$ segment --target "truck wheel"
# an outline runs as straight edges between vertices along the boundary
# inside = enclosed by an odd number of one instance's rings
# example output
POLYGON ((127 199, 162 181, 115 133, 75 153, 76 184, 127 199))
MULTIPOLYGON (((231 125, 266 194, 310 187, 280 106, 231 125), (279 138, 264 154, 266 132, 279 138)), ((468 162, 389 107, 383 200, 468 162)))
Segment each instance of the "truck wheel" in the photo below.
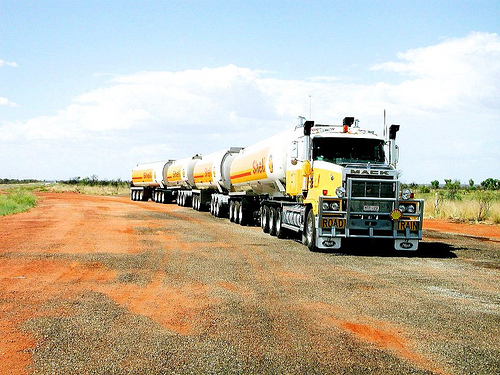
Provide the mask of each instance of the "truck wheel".
POLYGON ((212 196, 211 201, 211 211, 210 211, 213 216, 217 217, 217 201, 214 196, 212 196))
POLYGON ((276 234, 276 210, 274 207, 270 207, 269 210, 269 234, 273 236, 277 235, 276 234))
POLYGON ((225 208, 223 207, 223 203, 221 201, 217 200, 216 205, 216 217, 224 217, 224 216, 226 213, 227 208, 225 208))
POLYGON ((229 216, 230 222, 234 222, 235 221, 234 217, 234 213, 235 209, 234 210, 235 203, 234 201, 230 201, 229 208, 229 216))
POLYGON ((307 215, 307 216, 305 224, 304 233, 302 237, 302 243, 309 248, 310 251, 317 251, 317 248, 315 244, 315 239, 316 235, 315 231, 315 218, 313 213, 311 209, 307 215))
POLYGON ((276 236, 281 239, 283 239, 287 237, 286 234, 286 229, 282 227, 282 210, 279 208, 277 208, 276 211, 276 217, 275 215, 276 221, 275 228, 276 236))
POLYGON ((269 233, 270 229, 269 220, 270 220, 269 215, 269 207, 264 205, 263 207, 262 205, 261 222, 261 227, 264 233, 269 233))
POLYGON ((241 202, 238 207, 239 209, 237 212, 238 217, 238 221, 241 226, 246 226, 247 224, 247 217, 245 213, 244 208, 243 202, 241 202))
POLYGON ((234 204, 234 209, 233 214, 234 222, 237 224, 241 223, 240 222, 239 212, 240 213, 241 202, 237 201, 234 204))

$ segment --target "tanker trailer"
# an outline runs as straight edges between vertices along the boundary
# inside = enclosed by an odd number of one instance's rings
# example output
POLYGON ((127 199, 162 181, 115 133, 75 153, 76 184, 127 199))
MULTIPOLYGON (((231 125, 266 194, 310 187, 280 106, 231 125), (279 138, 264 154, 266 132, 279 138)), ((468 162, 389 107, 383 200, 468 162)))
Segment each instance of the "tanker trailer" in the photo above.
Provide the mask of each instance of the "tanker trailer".
POLYGON ((194 185, 193 173, 196 162, 201 159, 201 156, 195 155, 196 156, 176 160, 168 166, 166 177, 166 184, 168 188, 174 191, 177 198, 177 204, 181 206, 188 206, 191 204, 192 196, 192 192, 191 190, 194 185))
POLYGON ((162 203, 169 203, 174 199, 173 192, 166 187, 166 172, 168 168, 173 162, 172 160, 168 161, 163 161, 148 163, 137 164, 132 170, 132 179, 130 187, 131 200, 138 201, 146 201, 151 198, 154 201, 162 203))
POLYGON ((221 215, 227 205, 227 193, 230 187, 229 167, 232 161, 241 148, 235 147, 229 149, 216 152, 207 155, 196 161, 193 171, 194 189, 192 189, 192 204, 193 208, 199 211, 208 209, 217 216, 221 215))
POLYGON ((357 238, 375 240, 391 240, 396 250, 416 250, 422 235, 423 200, 413 199, 413 194, 408 190, 401 191, 396 168, 398 149, 394 142, 400 125, 393 125, 386 131, 387 137, 379 137, 372 131, 361 129, 358 121, 351 117, 345 118, 342 125, 317 125, 301 117, 298 127, 248 147, 235 157, 230 167, 231 188, 229 194, 229 220, 244 225, 259 217, 263 231, 281 238, 291 234, 300 236, 303 243, 312 251, 319 249, 339 249, 345 241, 357 238), (390 153, 386 159, 386 147, 390 153))

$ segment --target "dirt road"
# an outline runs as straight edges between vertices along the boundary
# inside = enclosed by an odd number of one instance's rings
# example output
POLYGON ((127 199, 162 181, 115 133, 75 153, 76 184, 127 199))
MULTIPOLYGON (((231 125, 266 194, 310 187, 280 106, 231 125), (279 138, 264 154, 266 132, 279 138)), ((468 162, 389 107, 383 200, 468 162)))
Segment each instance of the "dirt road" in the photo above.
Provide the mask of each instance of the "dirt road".
POLYGON ((443 234, 429 230, 418 254, 396 253, 367 246, 345 253, 311 253, 295 240, 279 240, 261 232, 259 228, 242 227, 187 208, 131 201, 123 197, 97 197, 74 194, 43 194, 38 207, 26 213, 0 218, 0 374, 165 374, 180 373, 303 374, 319 373, 348 374, 500 374, 500 240, 493 234, 489 240, 443 234))

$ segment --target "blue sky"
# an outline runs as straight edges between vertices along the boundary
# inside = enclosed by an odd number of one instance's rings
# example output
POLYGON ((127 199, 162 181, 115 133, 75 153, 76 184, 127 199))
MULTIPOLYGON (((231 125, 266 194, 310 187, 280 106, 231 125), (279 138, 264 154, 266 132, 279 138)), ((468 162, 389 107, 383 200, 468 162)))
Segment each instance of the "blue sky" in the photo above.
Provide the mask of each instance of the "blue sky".
POLYGON ((325 123, 338 123, 346 116, 356 116, 364 126, 381 133, 384 108, 388 114, 388 122, 401 124, 400 137, 402 180, 423 183, 446 178, 481 181, 489 177, 499 178, 500 140, 500 2, 494 1, 61 1, 28 1, 0 0, 0 178, 64 179, 90 176, 129 179, 130 170, 136 163, 185 157, 197 153, 205 154, 232 146, 244 146, 295 125, 298 115, 309 117, 311 96, 311 119, 325 123))

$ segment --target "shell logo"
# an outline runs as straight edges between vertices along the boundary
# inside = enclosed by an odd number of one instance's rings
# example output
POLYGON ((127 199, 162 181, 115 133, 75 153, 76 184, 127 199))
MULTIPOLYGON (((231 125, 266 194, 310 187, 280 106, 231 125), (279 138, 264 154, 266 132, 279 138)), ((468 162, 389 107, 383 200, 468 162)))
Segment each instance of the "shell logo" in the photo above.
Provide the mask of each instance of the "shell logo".
POLYGON ((394 221, 396 221, 400 219, 402 215, 402 212, 398 209, 394 209, 390 214, 391 219, 394 221))

